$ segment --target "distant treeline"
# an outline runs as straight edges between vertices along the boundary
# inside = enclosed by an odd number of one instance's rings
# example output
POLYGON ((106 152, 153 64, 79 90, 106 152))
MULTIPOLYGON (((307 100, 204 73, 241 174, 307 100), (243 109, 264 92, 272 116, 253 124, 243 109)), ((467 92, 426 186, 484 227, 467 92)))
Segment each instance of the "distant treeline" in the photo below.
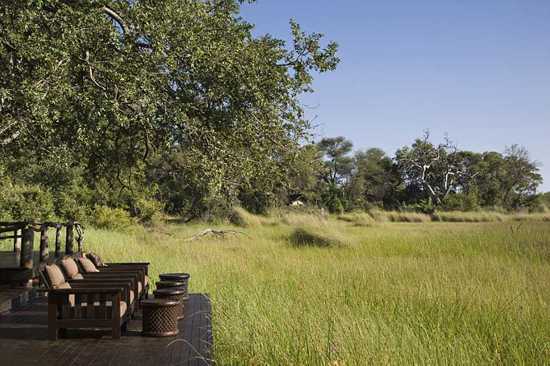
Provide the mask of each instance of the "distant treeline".
POLYGON ((475 152, 460 150, 447 138, 440 144, 431 143, 428 131, 422 137, 415 140, 411 145, 398 149, 394 156, 388 156, 382 149, 374 148, 352 154, 353 143, 342 137, 322 139, 318 144, 306 146, 302 149, 304 166, 294 177, 294 187, 300 187, 294 193, 294 198, 337 212, 371 208, 375 206, 389 210, 406 210, 430 213, 436 210, 449 210, 472 211, 480 208, 510 211, 524 209, 535 211, 544 210, 550 201, 550 195, 537 194, 537 189, 543 181, 536 163, 530 160, 528 152, 525 148, 515 145, 506 148, 504 152, 475 152))
POLYGON ((530 160, 526 150, 517 146, 508 147, 503 153, 493 152, 478 153, 459 150, 448 141, 438 145, 433 144, 427 135, 400 149, 391 157, 377 147, 352 153, 352 143, 342 137, 322 139, 319 143, 303 145, 294 157, 286 161, 279 173, 272 176, 268 185, 262 183, 238 186, 235 196, 213 195, 202 182, 191 179, 199 168, 186 163, 188 158, 184 152, 173 153, 154 160, 135 169, 133 181, 125 181, 98 175, 91 177, 83 165, 76 163, 68 164, 55 159, 32 159, 32 155, 3 162, 0 166, 0 219, 50 218, 54 217, 75 218, 107 225, 109 221, 123 222, 131 216, 144 222, 153 220, 156 215, 163 213, 181 216, 186 219, 209 219, 229 216, 234 206, 241 206, 254 213, 266 213, 272 208, 295 204, 326 209, 330 212, 339 214, 350 211, 377 208, 428 213, 447 210, 471 211, 483 208, 491 210, 543 212, 550 206, 550 193, 537 194, 537 187, 543 182, 536 164, 530 160))

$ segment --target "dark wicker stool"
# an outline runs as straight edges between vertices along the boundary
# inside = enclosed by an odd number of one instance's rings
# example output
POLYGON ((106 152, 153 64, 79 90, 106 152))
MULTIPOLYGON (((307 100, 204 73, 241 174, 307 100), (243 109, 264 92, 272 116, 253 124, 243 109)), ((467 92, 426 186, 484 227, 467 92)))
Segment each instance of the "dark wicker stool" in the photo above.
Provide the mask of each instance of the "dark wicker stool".
POLYGON ((142 335, 153 337, 168 337, 177 335, 179 332, 177 318, 181 308, 181 304, 177 301, 161 299, 151 299, 149 300, 143 300, 141 304, 143 311, 143 327, 142 335))
POLYGON ((177 319, 180 320, 184 318, 184 311, 185 291, 180 289, 173 289, 167 288, 165 289, 159 289, 154 291, 154 295, 156 299, 162 299, 166 300, 175 301, 179 304, 178 308, 177 319))

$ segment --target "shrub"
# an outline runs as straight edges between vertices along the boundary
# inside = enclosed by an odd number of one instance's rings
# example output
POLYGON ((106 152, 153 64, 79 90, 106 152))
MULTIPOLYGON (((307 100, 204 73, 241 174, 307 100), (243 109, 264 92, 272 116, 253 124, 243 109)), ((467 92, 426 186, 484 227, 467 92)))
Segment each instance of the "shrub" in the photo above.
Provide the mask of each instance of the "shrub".
POLYGON ((128 212, 120 208, 112 208, 105 206, 96 206, 93 213, 92 220, 92 225, 98 228, 107 229, 124 229, 129 227, 133 225, 134 221, 128 212))
POLYGON ((497 212, 485 211, 464 212, 458 211, 451 211, 447 212, 438 212, 434 213, 433 218, 434 221, 449 222, 502 222, 507 220, 509 218, 505 215, 497 212))
POLYGON ((385 211, 375 208, 370 210, 369 209, 368 213, 374 220, 376 222, 386 222, 388 221, 388 217, 385 211))
POLYGON ((37 185, 17 184, 7 179, 3 179, 0 183, 0 215, 3 219, 8 220, 35 221, 33 220, 49 220, 55 218, 53 198, 52 193, 37 185))
POLYGON ((261 225, 262 222, 258 216, 252 214, 243 208, 239 207, 234 207, 231 212, 229 216, 229 221, 233 224, 237 226, 244 227, 256 226, 261 225))
POLYGON ((162 203, 156 200, 152 200, 143 198, 141 198, 136 201, 135 206, 136 216, 140 222, 148 224, 153 224, 160 221, 162 215, 163 207, 162 203))
POLYGON ((386 214, 390 222, 398 222, 419 223, 430 222, 431 218, 429 215, 421 213, 407 212, 394 211, 390 211, 386 213, 386 214))
POLYGON ((320 230, 316 227, 310 227, 304 226, 295 229, 291 234, 289 240, 292 245, 296 247, 335 247, 344 245, 344 240, 341 239, 337 233, 333 231, 329 232, 325 230, 320 230))
POLYGON ((431 216, 426 214, 413 212, 394 211, 390 211, 372 210, 368 212, 373 218, 377 222, 388 222, 386 221, 395 222, 403 222, 416 223, 431 222, 431 216))
POLYGON ((512 220, 517 221, 541 221, 550 222, 550 213, 537 213, 533 214, 518 214, 511 216, 512 220))
POLYGON ((348 222, 360 227, 370 227, 376 224, 376 222, 372 216, 365 212, 350 212, 352 213, 345 214, 338 216, 338 220, 348 222))

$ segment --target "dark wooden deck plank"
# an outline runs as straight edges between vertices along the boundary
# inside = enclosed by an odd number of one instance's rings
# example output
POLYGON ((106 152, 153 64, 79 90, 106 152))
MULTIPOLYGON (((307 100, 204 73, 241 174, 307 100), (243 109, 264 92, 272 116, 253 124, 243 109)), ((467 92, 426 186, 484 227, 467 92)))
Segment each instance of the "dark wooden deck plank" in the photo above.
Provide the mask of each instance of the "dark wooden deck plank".
POLYGON ((210 320, 210 304, 207 295, 190 295, 185 311, 185 318, 179 322, 180 334, 173 338, 149 338, 140 336, 141 322, 138 318, 131 321, 127 335, 118 340, 114 340, 101 331, 69 331, 66 338, 53 342, 47 340, 47 308, 43 301, 38 301, 29 306, 0 317, 0 352, 2 364, 11 365, 83 365, 105 366, 122 365, 134 366, 163 365, 209 365, 213 362, 206 362, 204 355, 211 352, 205 345, 210 345, 210 341, 195 338, 208 335, 207 329, 211 329, 210 320))

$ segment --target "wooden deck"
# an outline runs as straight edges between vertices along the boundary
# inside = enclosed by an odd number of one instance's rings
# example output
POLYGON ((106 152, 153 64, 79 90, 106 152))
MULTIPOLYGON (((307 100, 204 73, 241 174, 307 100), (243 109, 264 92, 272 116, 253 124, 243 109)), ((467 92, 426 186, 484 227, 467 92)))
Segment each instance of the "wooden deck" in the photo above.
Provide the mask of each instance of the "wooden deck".
POLYGON ((32 304, 0 317, 0 360, 2 365, 38 365, 42 366, 55 365, 101 366, 105 365, 154 366, 212 365, 212 348, 211 303, 206 295, 192 294, 185 307, 185 318, 179 322, 180 334, 172 338, 150 338, 140 336, 141 320, 132 320, 127 334, 119 340, 113 340, 100 331, 67 331, 67 338, 54 341, 47 340, 47 305, 44 299, 35 300, 32 304))

